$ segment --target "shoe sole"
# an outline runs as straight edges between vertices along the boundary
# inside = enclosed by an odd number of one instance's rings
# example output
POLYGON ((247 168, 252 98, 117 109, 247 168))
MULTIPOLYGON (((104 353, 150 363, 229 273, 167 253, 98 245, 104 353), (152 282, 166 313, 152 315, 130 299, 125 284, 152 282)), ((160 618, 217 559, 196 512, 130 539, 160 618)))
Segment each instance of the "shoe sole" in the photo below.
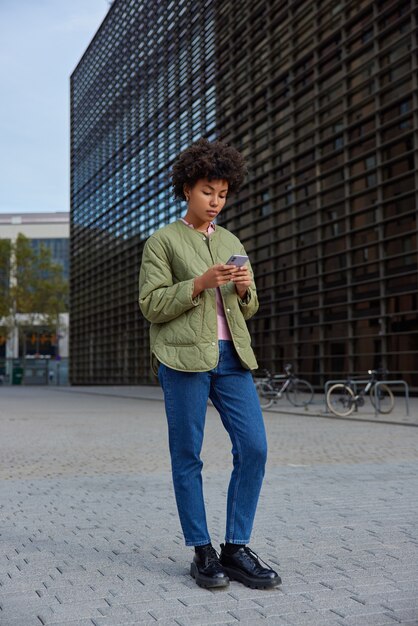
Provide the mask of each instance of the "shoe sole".
POLYGON ((221 579, 213 579, 200 574, 195 563, 191 562, 190 574, 195 580, 197 585, 203 588, 221 588, 229 586, 229 578, 226 577, 221 579))
POLYGON ((240 582, 246 586, 253 589, 270 589, 280 585, 282 581, 279 577, 265 581, 261 581, 248 576, 237 570, 228 567, 222 566, 228 576, 230 580, 234 580, 240 582))

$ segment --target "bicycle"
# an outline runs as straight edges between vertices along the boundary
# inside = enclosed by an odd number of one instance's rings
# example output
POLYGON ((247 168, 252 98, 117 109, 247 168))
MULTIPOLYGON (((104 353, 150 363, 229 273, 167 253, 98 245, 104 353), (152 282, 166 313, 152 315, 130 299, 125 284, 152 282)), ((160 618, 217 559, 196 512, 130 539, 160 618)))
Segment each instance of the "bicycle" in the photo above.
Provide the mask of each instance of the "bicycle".
POLYGON ((358 393, 354 391, 354 387, 355 381, 349 380, 345 383, 337 383, 331 386, 327 393, 326 400, 329 410, 336 415, 342 417, 350 415, 359 407, 364 405, 366 394, 369 394, 370 399, 373 406, 377 411, 383 414, 388 414, 394 409, 394 395, 388 386, 383 384, 376 387, 377 379, 378 375, 383 372, 380 370, 368 370, 370 378, 365 387, 358 393))
POLYGON ((281 375, 272 375, 268 370, 264 370, 265 377, 255 382, 255 384, 259 399, 261 408, 266 409, 268 408, 285 394, 288 401, 294 406, 298 407, 307 405, 313 400, 314 390, 308 381, 297 378, 292 371, 292 364, 287 364, 284 369, 286 373, 281 375))

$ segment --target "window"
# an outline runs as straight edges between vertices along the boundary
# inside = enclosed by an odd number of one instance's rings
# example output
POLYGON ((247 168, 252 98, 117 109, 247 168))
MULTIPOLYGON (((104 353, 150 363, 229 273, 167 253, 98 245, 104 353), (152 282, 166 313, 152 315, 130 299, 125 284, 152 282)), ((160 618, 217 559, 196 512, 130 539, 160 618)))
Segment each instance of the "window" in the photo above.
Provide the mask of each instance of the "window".
MULTIPOLYGON (((410 136, 398 142, 394 143, 382 150, 382 158, 383 162, 405 154, 413 149, 413 141, 411 136, 410 136)), ((413 158, 412 161, 413 164, 413 158)))
POLYGON ((371 155, 362 160, 357 162, 351 166, 350 171, 350 175, 354 175, 362 173, 376 166, 376 155, 371 155))
POLYGON ((400 135, 400 131, 404 131, 412 128, 413 124, 412 121, 412 117, 408 117, 399 121, 397 124, 393 125, 386 129, 382 131, 381 135, 382 137, 382 144, 389 140, 397 137, 400 135))
POLYGON ((381 100, 382 104, 386 104, 392 100, 401 96, 407 93, 411 90, 411 78, 409 78, 399 83, 398 83, 383 93, 381 95, 381 100))
POLYGON ((68 278, 69 274, 69 238, 51 238, 47 239, 30 239, 31 247, 38 253, 40 249, 43 246, 49 250, 51 254, 51 258, 54 263, 60 264, 63 268, 63 273, 65 278, 68 278))

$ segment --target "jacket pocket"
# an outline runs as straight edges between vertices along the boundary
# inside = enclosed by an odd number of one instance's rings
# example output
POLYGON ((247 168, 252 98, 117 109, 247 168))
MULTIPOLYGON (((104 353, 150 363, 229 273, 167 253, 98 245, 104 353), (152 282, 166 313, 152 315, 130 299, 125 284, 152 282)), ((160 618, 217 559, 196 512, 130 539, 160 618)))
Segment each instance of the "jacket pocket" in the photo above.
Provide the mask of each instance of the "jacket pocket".
POLYGON ((163 325, 159 334, 158 341, 166 345, 179 346, 195 345, 201 340, 203 321, 204 303, 203 301, 197 306, 195 306, 188 310, 180 316, 169 322, 163 325))

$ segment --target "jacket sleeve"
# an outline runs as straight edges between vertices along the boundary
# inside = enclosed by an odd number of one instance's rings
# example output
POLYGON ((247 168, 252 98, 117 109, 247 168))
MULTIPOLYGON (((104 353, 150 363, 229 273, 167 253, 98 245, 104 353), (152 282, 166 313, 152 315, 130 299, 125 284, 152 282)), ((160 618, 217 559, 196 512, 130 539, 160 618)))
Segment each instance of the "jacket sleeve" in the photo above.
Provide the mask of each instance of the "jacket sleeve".
MULTIPOLYGON (((255 285, 254 278, 254 274, 250 262, 248 262, 248 269, 250 270, 251 280, 251 285, 248 287, 247 292, 243 299, 238 296, 238 302, 243 316, 246 321, 251 317, 257 313, 259 305, 258 301, 257 292, 255 285)), ((243 245, 241 248, 240 254, 244 254, 248 256, 243 245)))
MULTIPOLYGON (((259 303, 256 290, 253 271, 250 262, 248 262, 249 271, 251 276, 252 281, 250 286, 247 290, 247 293, 242 300, 238 295, 238 302, 244 318, 246 320, 250 319, 257 311, 259 307, 259 303)), ((243 245, 239 254, 247 255, 243 245)))
POLYGON ((174 319, 193 307, 200 305, 201 301, 200 295, 193 299, 194 278, 173 284, 173 280, 171 266, 164 247, 157 238, 151 236, 145 244, 142 259, 139 277, 139 306, 145 318, 152 323, 163 323, 174 319))

